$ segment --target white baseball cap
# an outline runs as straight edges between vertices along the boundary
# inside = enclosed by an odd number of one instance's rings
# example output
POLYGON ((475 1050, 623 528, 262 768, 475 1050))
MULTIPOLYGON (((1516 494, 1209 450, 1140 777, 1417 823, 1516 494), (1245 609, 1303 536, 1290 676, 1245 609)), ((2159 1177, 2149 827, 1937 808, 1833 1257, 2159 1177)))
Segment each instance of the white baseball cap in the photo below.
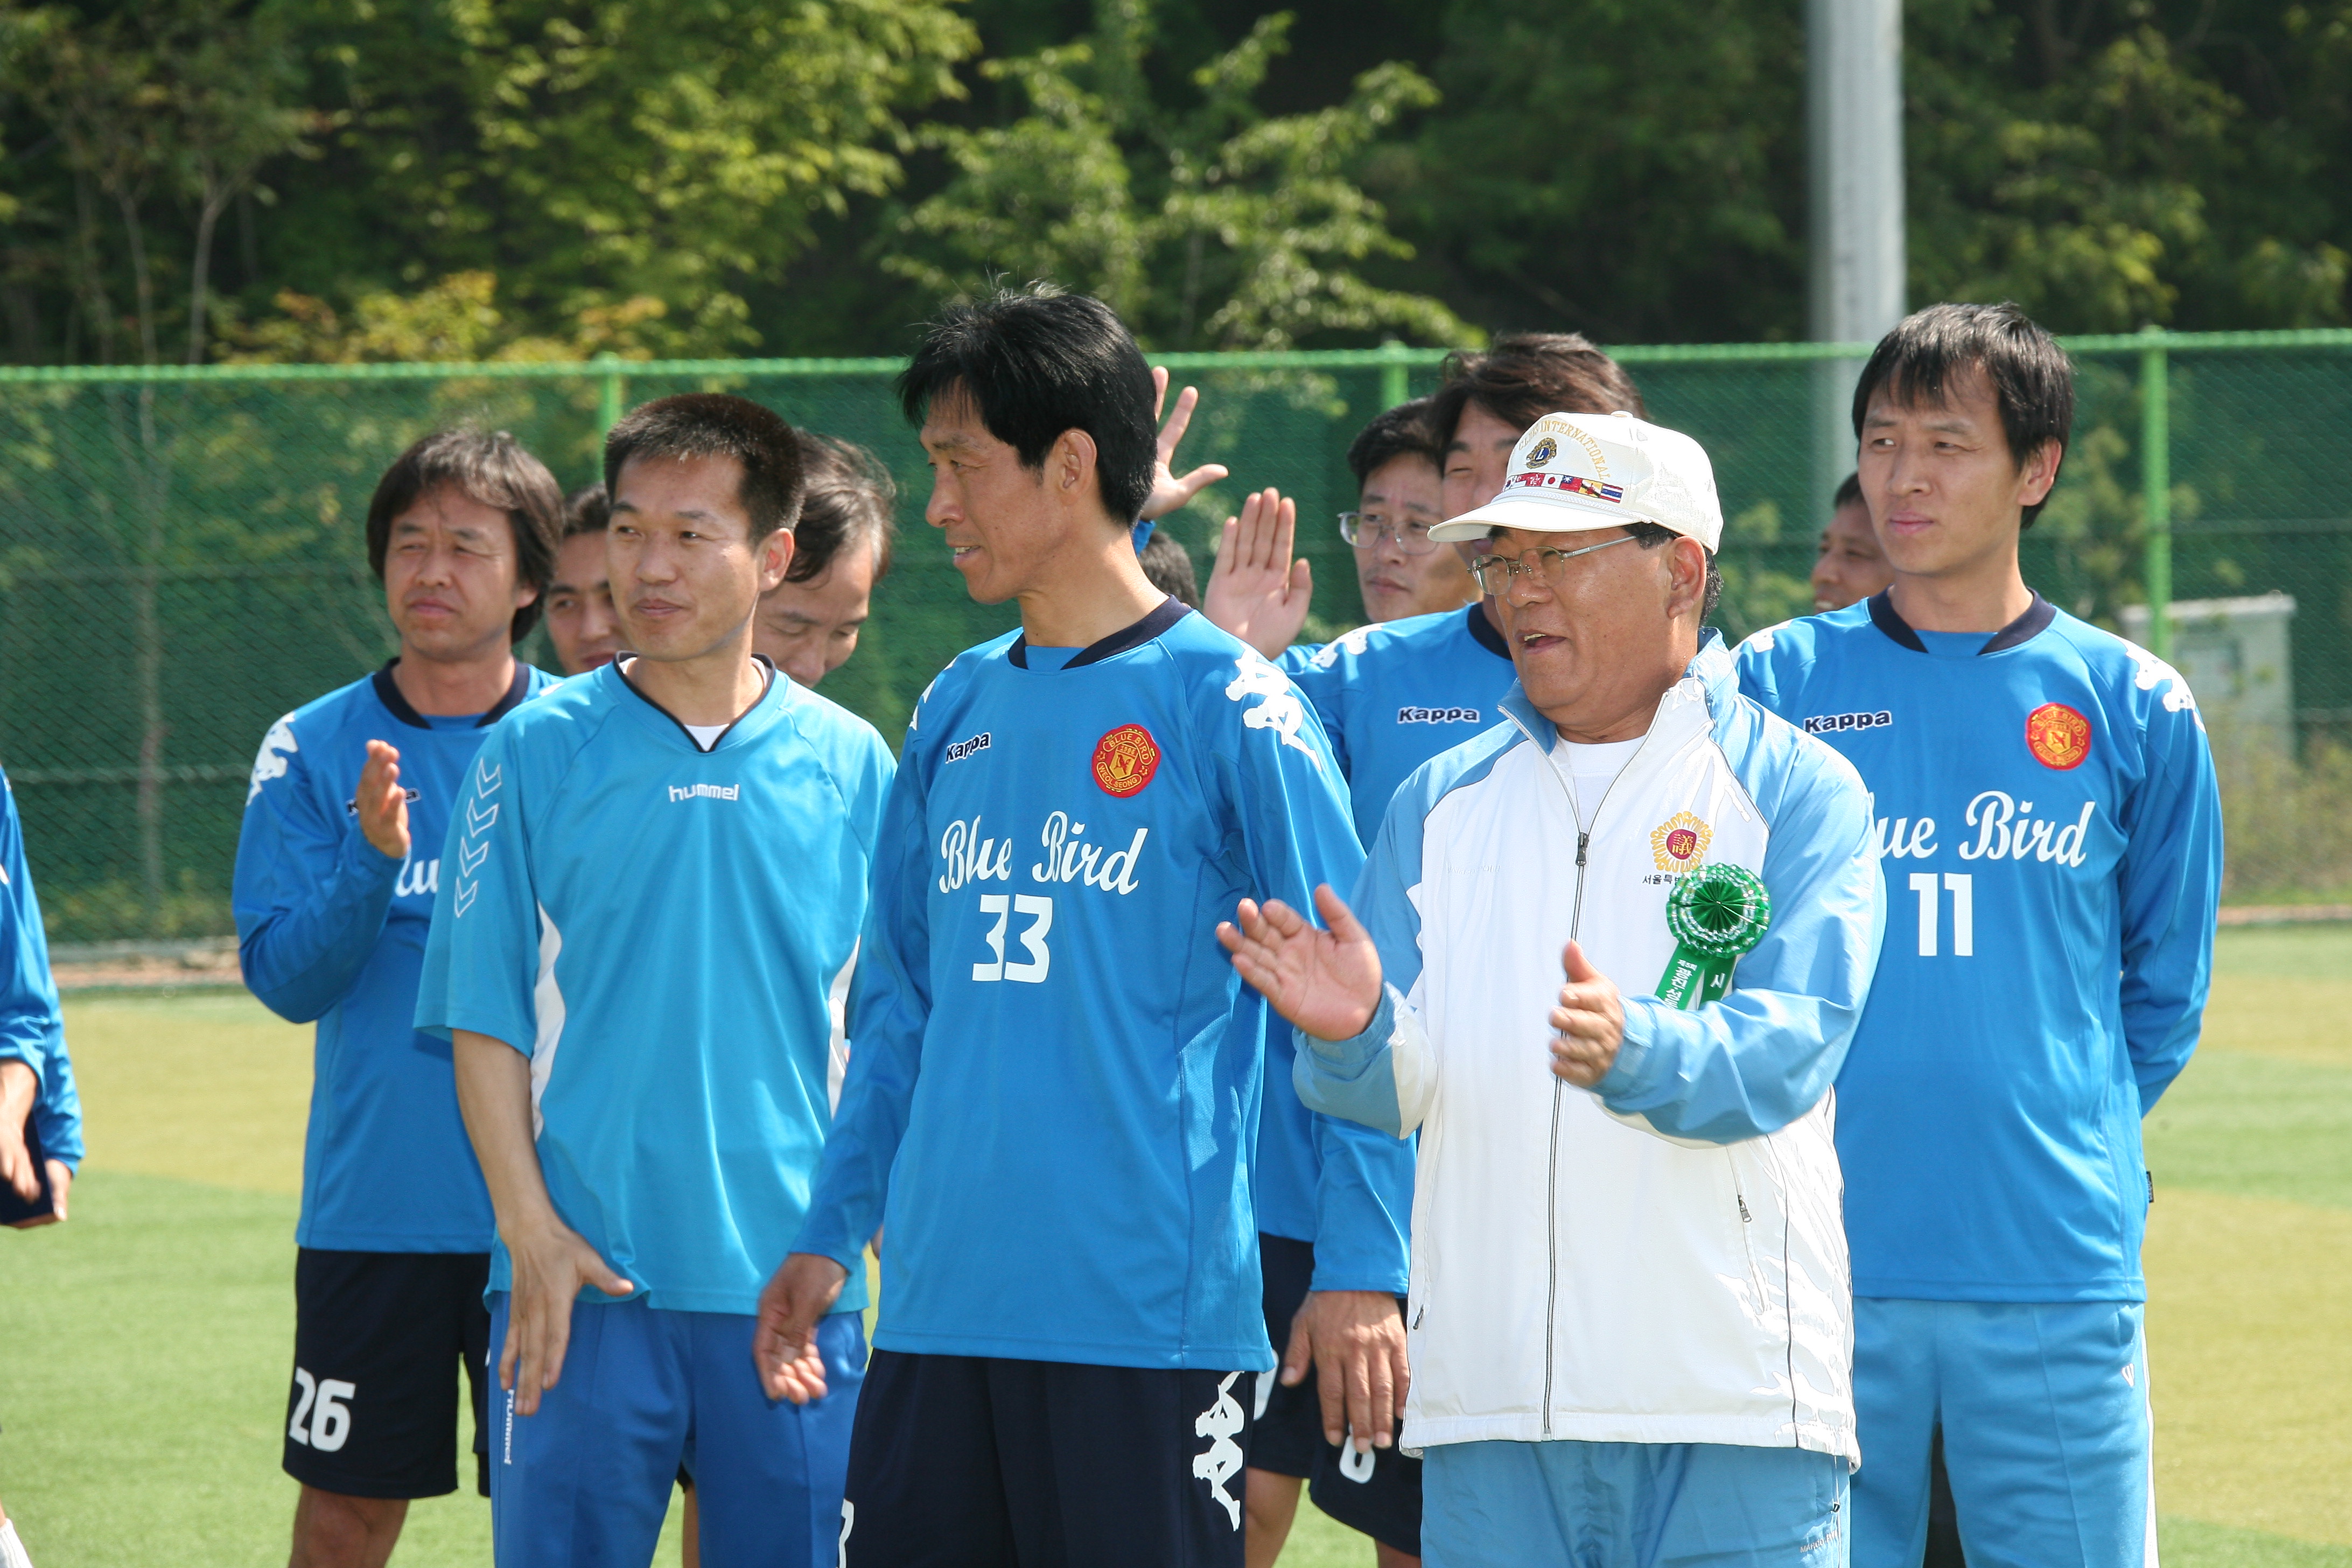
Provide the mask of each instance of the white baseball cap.
POLYGON ((1606 416, 1554 413, 1541 417, 1522 435, 1513 451, 1504 489, 1484 505, 1431 528, 1430 538, 1442 543, 1476 540, 1502 527, 1534 531, 1577 532, 1646 521, 1696 540, 1711 552, 1718 547, 1723 520, 1709 458, 1696 439, 1621 411, 1606 416))

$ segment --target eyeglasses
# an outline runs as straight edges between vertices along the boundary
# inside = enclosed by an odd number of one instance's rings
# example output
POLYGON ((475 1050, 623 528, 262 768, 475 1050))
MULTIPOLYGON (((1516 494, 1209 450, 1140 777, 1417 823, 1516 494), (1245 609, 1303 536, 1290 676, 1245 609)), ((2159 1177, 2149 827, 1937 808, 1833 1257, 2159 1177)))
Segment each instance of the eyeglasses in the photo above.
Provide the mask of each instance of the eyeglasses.
POLYGON ((1547 587, 1557 592, 1568 581, 1564 563, 1571 559, 1615 545, 1634 541, 1634 535, 1626 534, 1578 549, 1566 551, 1547 548, 1535 551, 1538 562, 1533 566, 1502 556, 1485 556, 1473 563, 1470 568, 1483 593, 1500 598, 1507 595, 1515 576, 1540 577, 1547 587))
POLYGON ((1408 555, 1427 554, 1438 547, 1429 537, 1432 525, 1424 521, 1399 521, 1382 513, 1352 511, 1338 513, 1340 535, 1349 546, 1360 549, 1376 548, 1382 539, 1392 539, 1400 551, 1408 555))

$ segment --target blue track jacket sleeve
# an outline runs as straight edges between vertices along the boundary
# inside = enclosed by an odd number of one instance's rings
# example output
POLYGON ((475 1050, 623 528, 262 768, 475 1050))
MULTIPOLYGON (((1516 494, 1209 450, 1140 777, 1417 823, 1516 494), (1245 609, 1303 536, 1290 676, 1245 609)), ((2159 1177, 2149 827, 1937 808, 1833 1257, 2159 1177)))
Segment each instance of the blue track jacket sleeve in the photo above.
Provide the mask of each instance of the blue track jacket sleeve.
POLYGON ((296 1024, 316 1021, 349 993, 381 937, 403 862, 378 851, 330 798, 338 793, 313 773, 313 752, 306 748, 282 756, 283 775, 256 785, 246 806, 234 871, 233 901, 243 974, 253 994, 275 1013, 296 1024))
POLYGON ((1381 959, 1383 993, 1365 1030, 1349 1039, 1329 1042, 1296 1030, 1295 1088, 1309 1109, 1404 1139, 1421 1124, 1433 1102, 1435 1076, 1415 999, 1423 967, 1420 917, 1410 893, 1421 878, 1423 817, 1436 796, 1424 787, 1433 771, 1426 766, 1397 792, 1356 886, 1350 908, 1370 933, 1381 959))
POLYGON ((0 954, 5 954, 5 973, 0 974, 0 1060, 21 1060, 34 1072, 37 1085, 33 1117, 46 1156, 77 1169, 83 1153, 79 1109, 38 901, 24 850, 21 823, 11 787, 0 774, 0 954))
POLYGON ((1694 1011, 1678 1010, 1650 995, 1624 997, 1624 1034, 1616 1060, 1594 1090, 1612 1112, 1638 1119, 1663 1136, 1725 1144, 1775 1131, 1817 1105, 1837 1075, 1864 1009, 1884 932, 1884 891, 1867 793, 1851 764, 1825 745, 1782 725, 1759 732, 1751 721, 1743 746, 1737 727, 1725 747, 1770 827, 1762 876, 1771 901, 1770 924, 1762 941, 1738 962, 1730 994, 1694 1011))
POLYGON ((922 766, 912 729, 882 810, 866 929, 852 989, 848 1030, 852 1047, 840 1100, 812 1191, 810 1208, 792 1250, 827 1256, 861 1279, 863 1251, 883 1219, 889 1176, 908 1121, 930 1009, 928 879, 931 853, 922 766))
POLYGON ((21 825, 11 788, 0 794, 0 957, 5 957, 5 972, 0 974, 0 1060, 22 1060, 40 1080, 46 1081, 46 1063, 53 1038, 59 1031, 59 1004, 48 961, 46 937, 24 850, 21 825))
POLYGON ((546 940, 528 854, 527 810, 512 729, 503 721, 491 729, 465 783, 441 851, 444 867, 456 868, 439 880, 421 975, 414 1027, 446 1039, 460 1029, 499 1039, 528 1057, 536 1044, 538 1015, 534 991, 546 940))
POLYGON ((2223 838, 2217 782, 2208 741, 2192 708, 2151 700, 2144 779, 2130 805, 2129 841, 2118 871, 2122 922, 2121 1014, 2144 1117, 2183 1068, 2198 1043, 2208 990, 2223 864, 2223 838))
MULTIPOLYGON (((1312 917, 1317 885, 1348 889, 1358 880, 1365 858, 1356 837, 1344 774, 1320 722, 1299 728, 1300 742, 1313 730, 1328 743, 1318 747, 1276 738, 1280 731, 1240 728, 1238 744, 1214 749, 1229 800, 1240 814, 1251 875, 1261 900, 1278 899, 1312 917)), ((1353 1289, 1401 1294, 1407 1288, 1412 1147, 1358 1124, 1319 1115, 1314 1123, 1319 1166, 1313 1290, 1353 1289)), ((1270 1026, 1284 1026, 1268 1012, 1270 1026)))

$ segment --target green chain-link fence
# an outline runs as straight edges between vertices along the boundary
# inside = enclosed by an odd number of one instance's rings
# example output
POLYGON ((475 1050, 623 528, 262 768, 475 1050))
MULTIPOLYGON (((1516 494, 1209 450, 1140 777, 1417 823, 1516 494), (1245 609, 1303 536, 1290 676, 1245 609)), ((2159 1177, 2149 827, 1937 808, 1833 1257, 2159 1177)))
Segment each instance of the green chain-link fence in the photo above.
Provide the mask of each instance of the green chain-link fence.
MULTIPOLYGON (((921 456, 887 395, 896 361, 137 369, 0 367, 0 754, 14 783, 54 939, 75 942, 226 933, 229 867, 254 748, 273 718, 382 662, 394 644, 360 537, 367 498, 383 466, 418 434, 464 418, 515 432, 571 486, 595 477, 601 432, 624 404, 681 389, 730 389, 771 405, 796 424, 873 447, 899 473, 906 541, 857 654, 824 688, 895 739, 912 700, 951 653, 1011 625, 1011 606, 978 607, 921 528, 921 456)), ((2062 605, 2171 653, 2188 670, 2212 721, 2233 801, 2233 897, 2309 900, 2352 883, 2352 772, 2335 745, 2352 716, 2352 521, 2335 487, 2352 466, 2352 332, 2143 336, 2073 341, 2082 402, 2059 494, 2026 542, 2028 579, 2062 605), (2138 606, 2192 601, 2176 625, 2138 606)), ((1731 637, 1810 608, 1806 580, 1839 454, 1825 443, 1853 344, 1623 348, 1655 419, 1697 435, 1714 456, 1726 511, 1724 627, 1731 637)), ((1435 353, 1393 350, 1257 356, 1163 355, 1204 397, 1181 461, 1225 463, 1234 477, 1168 524, 1205 570, 1215 526, 1243 489, 1274 483, 1299 500, 1303 550, 1316 560, 1318 626, 1337 630, 1361 618, 1351 567, 1332 518, 1354 499, 1342 455, 1367 416, 1436 382, 1435 353)))

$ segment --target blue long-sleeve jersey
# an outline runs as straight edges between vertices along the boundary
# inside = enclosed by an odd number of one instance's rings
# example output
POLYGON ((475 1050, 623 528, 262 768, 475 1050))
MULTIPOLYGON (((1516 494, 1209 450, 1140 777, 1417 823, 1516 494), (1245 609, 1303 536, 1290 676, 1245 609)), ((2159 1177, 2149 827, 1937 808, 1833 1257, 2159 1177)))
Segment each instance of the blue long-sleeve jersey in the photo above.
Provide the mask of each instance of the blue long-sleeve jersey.
MULTIPOLYGON (((1398 785, 1423 763, 1501 721, 1500 701, 1516 679, 1507 647, 1478 605, 1353 629, 1327 645, 1289 648, 1277 663, 1292 677, 1320 719, 1349 788, 1353 817, 1360 841, 1371 845, 1398 785)), ((1279 1028, 1269 1038, 1265 1108, 1259 1142, 1256 1193, 1262 1230, 1318 1244, 1313 1289, 1387 1289, 1375 1279, 1341 1266, 1339 1235, 1377 1213, 1405 1226, 1412 1205, 1413 1144, 1337 1138, 1299 1100, 1293 1085, 1293 1040, 1279 1028), (1327 1168, 1325 1151, 1334 1150, 1344 1163, 1327 1168)))
POLYGON ((22 1060, 35 1074, 38 1086, 32 1117, 46 1156, 76 1170, 83 1155, 80 1110, 38 902, 25 855, 20 818, 11 786, 0 772, 0 955, 5 955, 5 972, 0 974, 0 1060, 22 1060))
POLYGON ((1889 929, 1876 985, 1839 1080, 1838 1130, 1856 1293, 1878 1298, 2027 1301, 2144 1299, 2139 1257, 2147 1194, 2139 1122, 2194 1050, 2208 984, 2221 868, 2221 827, 2212 763, 2194 700, 2179 674, 2154 656, 2042 602, 1997 635, 1916 632, 1883 595, 1859 605, 1757 632, 1738 653, 1742 685, 1759 702, 1820 736, 1852 760, 1871 789, 1889 903, 1889 929))
MULTIPOLYGON (((1318 881, 1348 886, 1362 858, 1322 731, 1292 683, 1247 647, 1173 603, 1050 670, 1014 633, 961 655, 927 690, 910 722, 881 838, 855 1053, 799 1250, 824 1254, 851 1268, 886 1212, 888 1284, 875 1343, 890 1350, 1133 1366, 1264 1370, 1275 1364, 1263 1323, 1250 1157, 1257 1140, 1265 1009, 1240 983, 1213 933, 1244 896, 1305 906, 1318 881)), ((1403 1278, 1402 1215, 1366 1227, 1386 1256, 1362 1264, 1388 1289, 1403 1278)))
POLYGON ((399 692, 389 666, 289 713, 270 727, 255 762, 237 852, 232 896, 246 984, 268 1008, 292 1022, 318 1024, 298 1243, 309 1248, 387 1252, 488 1252, 495 1226, 487 1191, 458 1112, 448 1044, 413 1026, 419 973, 443 861, 438 858, 454 801, 489 725, 555 679, 520 660, 510 689, 488 713, 461 717, 421 716, 399 692), (352 803, 371 739, 394 745, 408 804, 411 852, 404 861, 382 854, 362 835, 352 803))

